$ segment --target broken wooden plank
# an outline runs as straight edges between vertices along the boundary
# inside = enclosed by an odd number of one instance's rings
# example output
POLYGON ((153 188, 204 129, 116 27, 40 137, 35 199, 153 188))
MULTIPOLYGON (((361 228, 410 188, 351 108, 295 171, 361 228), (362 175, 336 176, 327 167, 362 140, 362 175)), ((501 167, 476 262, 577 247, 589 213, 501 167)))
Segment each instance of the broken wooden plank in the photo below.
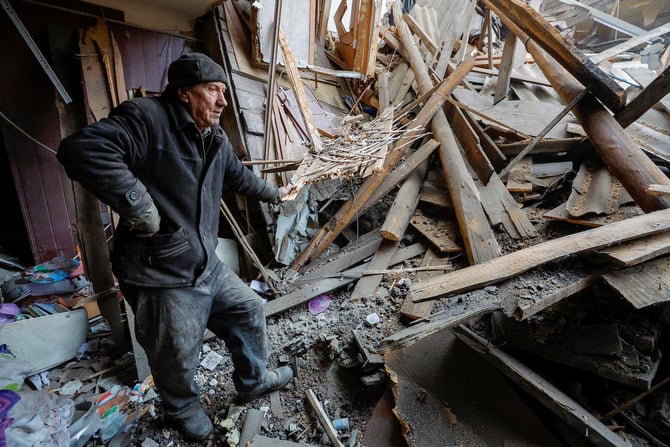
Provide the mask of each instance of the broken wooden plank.
POLYGON ((665 302, 670 301, 670 257, 666 256, 654 260, 648 261, 641 265, 626 268, 622 270, 610 272, 603 275, 604 281, 637 309, 638 309, 665 302))
POLYGON ((670 92, 670 66, 668 66, 628 104, 621 110, 616 113, 614 117, 619 123, 621 127, 626 128, 640 117, 663 98, 670 92))
POLYGON ((503 52, 501 62, 498 73, 494 97, 494 105, 506 98, 509 90, 516 46, 518 39, 513 33, 509 33, 504 39, 503 52))
POLYGON ((427 239, 428 239, 439 252, 444 253, 461 253, 462 249, 454 240, 457 235, 457 230, 454 224, 440 217, 430 217, 420 210, 416 210, 410 220, 410 224, 427 239))
POLYGON ((381 352, 386 352, 407 347, 431 335, 451 327, 453 327, 493 311, 499 308, 499 304, 488 302, 484 302, 477 306, 467 308, 455 315, 415 325, 399 331, 384 339, 377 350, 381 352))
POLYGON ((428 162, 424 161, 403 183, 397 193, 393 203, 386 216, 386 218, 378 233, 386 240, 399 242, 403 236, 418 202, 418 196, 428 169, 428 162))
POLYGON ((415 138, 416 134, 429 122, 433 115, 437 113, 451 91, 456 87, 471 68, 472 60, 462 63, 443 85, 429 99, 408 128, 407 136, 395 142, 393 150, 389 152, 386 158, 383 171, 377 175, 369 177, 359 188, 355 196, 344 204, 317 233, 306 247, 295 260, 290 267, 296 271, 308 261, 320 255, 349 223, 363 210, 359 206, 366 202, 405 154, 409 147, 407 143, 415 138))
POLYGON ((484 0, 485 4, 490 7, 503 22, 512 30, 528 49, 530 41, 540 46, 551 55, 576 78, 585 86, 591 85, 595 95, 613 111, 618 111, 626 105, 626 93, 596 65, 588 59, 571 44, 569 44, 551 24, 535 10, 517 0, 484 0), (515 30, 521 30, 527 36, 523 36, 515 30))
POLYGON ((326 275, 342 271, 362 261, 375 253, 382 239, 378 232, 372 231, 358 237, 344 247, 339 251, 326 259, 319 259, 305 266, 300 272, 304 275, 293 283, 300 284, 322 278, 326 275))
POLYGON ((278 39, 280 47, 284 56, 284 60, 288 75, 290 81, 303 119, 307 128, 310 140, 312 144, 312 152, 319 153, 323 151, 323 145, 311 112, 305 92, 305 87, 300 78, 295 59, 292 53, 285 35, 280 28, 278 35, 278 39))
MULTIPOLYGON (((399 241, 383 240, 374 256, 368 264, 367 262, 368 269, 373 270, 387 269, 393 257, 399 246, 399 241)), ((369 274, 360 279, 350 294, 350 300, 354 301, 373 296, 377 289, 383 277, 383 274, 369 274)))
POLYGON ((516 319, 520 321, 524 320, 538 313, 564 299, 572 296, 587 289, 593 285, 597 278, 592 275, 587 277, 573 282, 548 295, 544 296, 540 299, 535 301, 526 301, 521 299, 517 302, 517 306, 513 314, 516 319))
MULTIPOLYGON (((405 298, 399 312, 401 316, 414 320, 427 317, 431 313, 434 302, 428 301, 421 303, 415 303, 408 297, 405 298)), ((421 267, 436 266, 443 266, 447 269, 445 271, 454 270, 451 261, 446 257, 440 257, 429 247, 426 251, 421 263, 421 267)), ((417 273, 417 279, 420 281, 442 274, 442 272, 434 271, 422 271, 417 273)))
POLYGON ((501 223, 509 235, 514 238, 525 238, 537 236, 537 231, 523 209, 515 200, 497 175, 493 175, 487 185, 476 183, 481 202, 492 224, 497 225, 501 223))
MULTIPOLYGON (((431 127, 436 138, 440 143, 439 153, 450 194, 470 264, 479 263, 500 256, 500 249, 494 234, 487 221, 481 205, 477 199, 476 187, 463 158, 453 132, 443 111, 439 109, 432 118, 431 127)), ((408 26, 404 21, 398 20, 397 27, 401 40, 407 51, 411 67, 416 76, 419 88, 422 93, 430 90, 433 85, 427 68, 420 55, 408 26)), ((399 4, 394 3, 394 17, 402 17, 399 4)), ((450 77, 455 76, 456 70, 450 77)))
POLYGON ((646 191, 651 195, 660 196, 670 196, 670 185, 663 185, 651 184, 653 185, 649 185, 646 191))
POLYGON ((410 293, 413 300, 418 302, 436 298, 440 296, 476 289, 487 285, 496 283, 551 261, 630 240, 667 231, 670 227, 670 210, 662 210, 570 235, 545 242, 493 259, 482 264, 470 266, 432 279, 410 285, 410 293))
POLYGON ((639 239, 599 250, 598 253, 607 256, 611 260, 623 266, 630 267, 666 254, 670 253, 670 231, 656 235, 639 239))
POLYGON ((578 403, 552 384, 508 354, 492 345, 487 341, 464 326, 460 326, 455 330, 458 338, 497 367, 508 377, 520 386, 555 414, 574 428, 595 445, 604 446, 602 445, 624 447, 629 446, 628 442, 619 437, 578 403))

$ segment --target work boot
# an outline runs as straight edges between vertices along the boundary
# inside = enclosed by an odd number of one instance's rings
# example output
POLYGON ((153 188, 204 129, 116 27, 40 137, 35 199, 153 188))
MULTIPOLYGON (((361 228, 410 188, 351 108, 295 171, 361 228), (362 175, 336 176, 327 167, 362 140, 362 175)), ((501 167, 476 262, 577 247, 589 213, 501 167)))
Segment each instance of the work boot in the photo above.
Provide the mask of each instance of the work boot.
POLYGON ((177 428, 185 435, 192 440, 199 441, 203 440, 209 436, 213 431, 213 425, 209 417, 203 409, 199 406, 195 414, 189 417, 183 418, 177 418, 171 419, 172 424, 177 428))
POLYGON ((264 381, 251 390, 249 391, 238 392, 237 402, 242 403, 247 403, 253 401, 261 395, 270 392, 281 389, 293 379, 293 370, 288 366, 282 366, 267 373, 264 381))

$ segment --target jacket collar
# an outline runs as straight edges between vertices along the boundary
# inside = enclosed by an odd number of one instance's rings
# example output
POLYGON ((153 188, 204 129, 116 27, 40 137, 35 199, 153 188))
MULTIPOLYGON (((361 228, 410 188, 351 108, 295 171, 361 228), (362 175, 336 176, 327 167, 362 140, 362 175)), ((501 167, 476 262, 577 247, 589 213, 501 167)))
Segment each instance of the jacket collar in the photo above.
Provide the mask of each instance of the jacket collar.
MULTIPOLYGON (((183 130, 187 127, 191 127, 199 132, 199 129, 193 118, 186 107, 177 99, 161 96, 161 100, 164 101, 169 116, 171 127, 181 130, 183 130)), ((221 139, 224 132, 220 125, 216 125, 211 127, 214 138, 221 139)))

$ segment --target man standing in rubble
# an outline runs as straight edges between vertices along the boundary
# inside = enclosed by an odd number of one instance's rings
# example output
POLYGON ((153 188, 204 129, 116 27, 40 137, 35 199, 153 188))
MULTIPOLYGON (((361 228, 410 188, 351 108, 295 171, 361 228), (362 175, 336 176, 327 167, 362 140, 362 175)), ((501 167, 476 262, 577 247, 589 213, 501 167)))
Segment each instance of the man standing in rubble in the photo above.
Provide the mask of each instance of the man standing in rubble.
POLYGON ((292 380, 293 372, 287 365, 268 372, 266 363, 268 355, 265 318, 261 299, 215 255, 218 231, 220 198, 224 188, 267 202, 277 202, 286 191, 269 185, 251 172, 235 157, 231 144, 220 124, 220 116, 227 103, 224 96, 228 81, 223 68, 204 54, 189 53, 172 62, 168 70, 168 86, 160 97, 148 97, 123 102, 104 119, 63 140, 58 151, 58 158, 71 178, 79 182, 120 215, 120 223, 115 234, 112 267, 125 297, 136 315, 136 337, 146 351, 155 383, 163 401, 167 419, 191 439, 203 440, 213 432, 212 422, 200 405, 199 391, 193 379, 206 327, 222 339, 231 353, 234 366, 233 380, 241 402, 249 402, 264 393, 281 388, 292 380))

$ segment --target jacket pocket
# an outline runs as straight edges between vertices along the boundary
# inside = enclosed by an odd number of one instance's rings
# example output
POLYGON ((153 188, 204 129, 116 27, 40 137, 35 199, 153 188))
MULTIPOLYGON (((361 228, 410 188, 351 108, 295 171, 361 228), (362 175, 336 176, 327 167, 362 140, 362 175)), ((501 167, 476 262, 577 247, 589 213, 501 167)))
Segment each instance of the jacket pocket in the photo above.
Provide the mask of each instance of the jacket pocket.
POLYGON ((191 244, 182 226, 174 233, 158 235, 146 239, 145 254, 145 258, 148 265, 153 266, 160 265, 167 262, 173 262, 181 257, 185 253, 191 249, 191 244))

